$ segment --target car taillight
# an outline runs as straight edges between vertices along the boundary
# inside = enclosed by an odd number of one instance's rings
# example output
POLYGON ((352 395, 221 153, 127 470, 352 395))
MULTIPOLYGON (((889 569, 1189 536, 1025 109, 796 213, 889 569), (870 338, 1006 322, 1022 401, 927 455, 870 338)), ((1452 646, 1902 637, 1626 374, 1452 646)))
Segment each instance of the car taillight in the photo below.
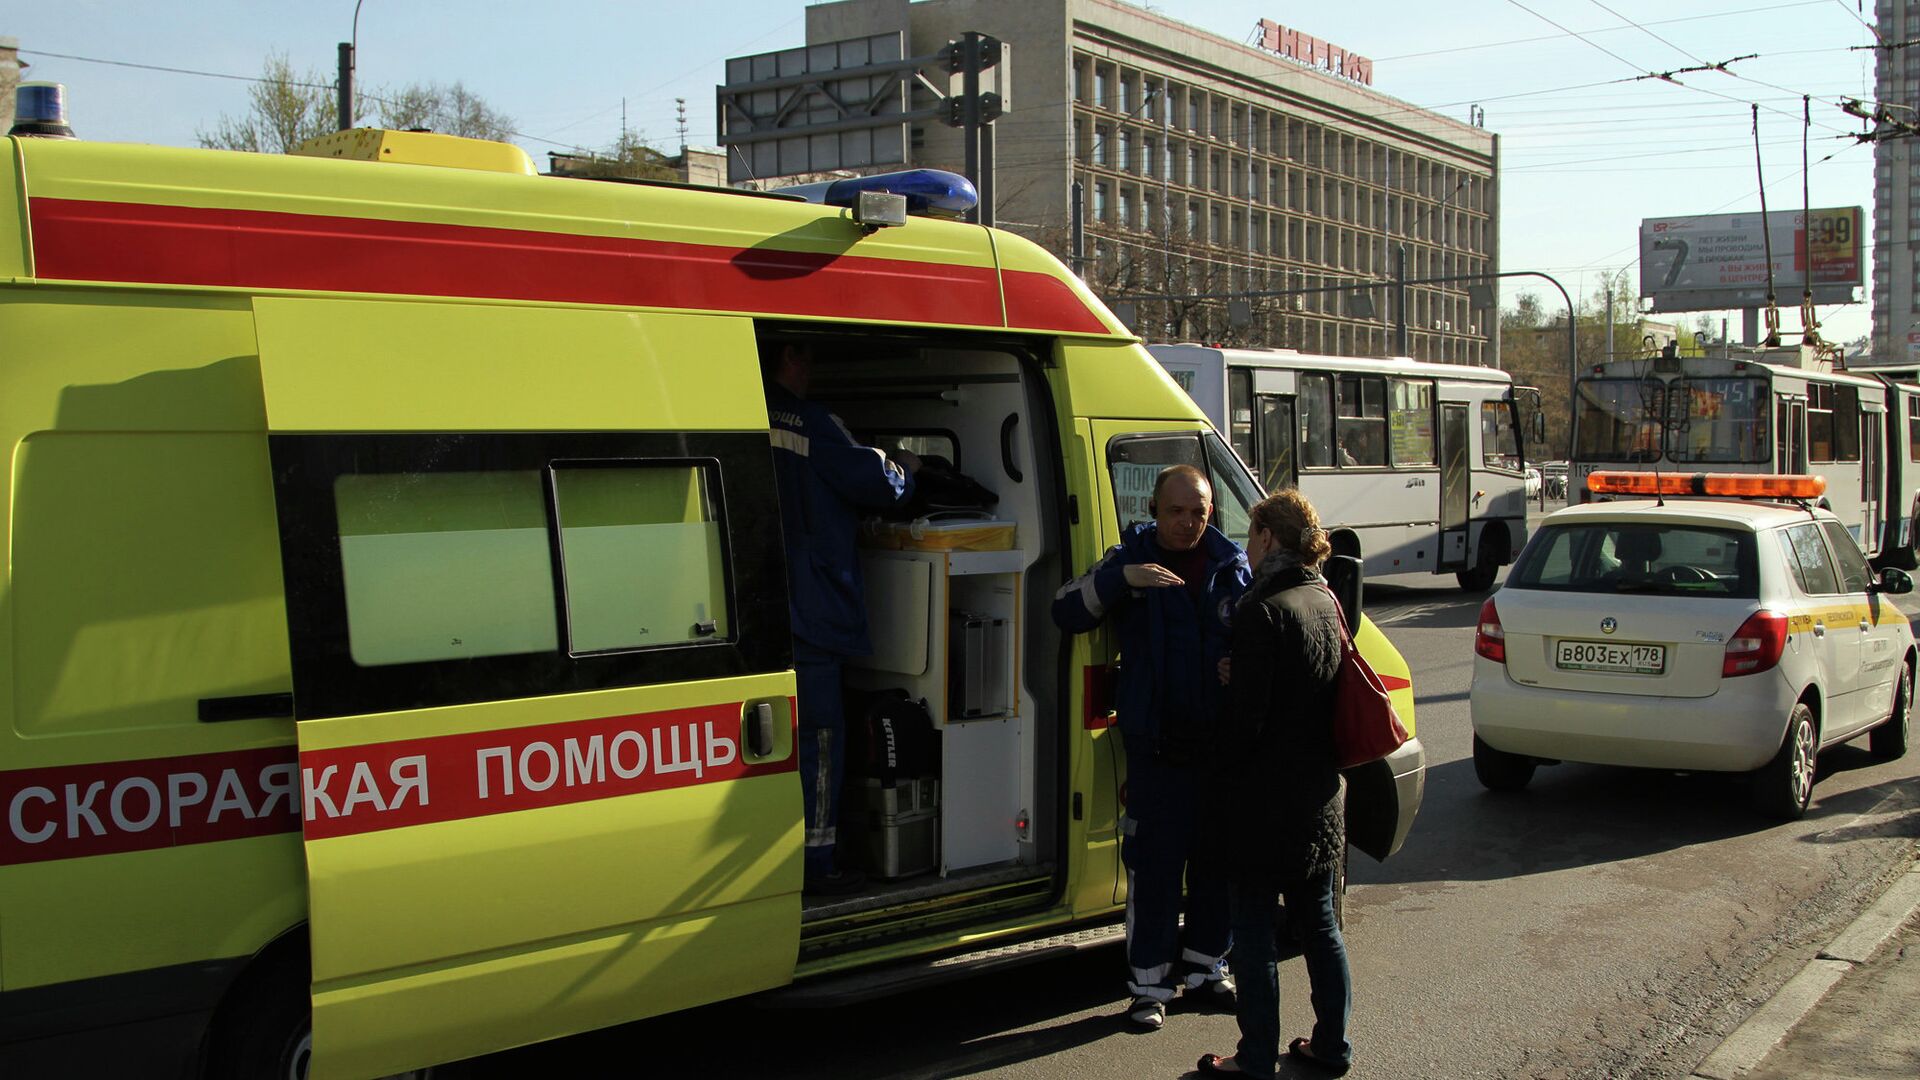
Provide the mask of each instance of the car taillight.
POLYGON ((1483 604, 1479 614, 1474 648, 1477 655, 1504 664, 1506 660, 1505 653, 1504 633, 1493 597, 1489 597, 1483 604))
POLYGON ((1785 614, 1765 609, 1752 613, 1726 643, 1722 671, 1723 678, 1766 671, 1777 665, 1783 653, 1788 633, 1788 620, 1785 614))

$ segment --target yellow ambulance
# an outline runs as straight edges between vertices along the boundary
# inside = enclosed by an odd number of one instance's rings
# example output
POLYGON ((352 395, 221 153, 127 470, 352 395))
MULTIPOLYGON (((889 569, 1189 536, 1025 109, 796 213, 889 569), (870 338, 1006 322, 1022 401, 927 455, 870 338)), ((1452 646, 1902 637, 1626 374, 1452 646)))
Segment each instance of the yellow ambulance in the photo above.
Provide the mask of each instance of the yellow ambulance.
MULTIPOLYGON (((8 138, 0 194, 0 438, 8 448, 0 623, 0 1061, 6 1075, 182 1072, 225 1077, 383 1075, 747 994, 878 970, 904 986, 942 959, 1113 925, 1126 896, 1117 835, 1123 763, 1104 702, 1116 658, 1106 634, 1064 637, 1046 616, 1050 595, 1114 543, 1159 467, 1185 461, 1212 475, 1222 528, 1241 533, 1258 488, 1188 399, 1081 283, 1030 241, 955 221, 900 214, 901 199, 952 210, 921 173, 836 200, 543 177, 517 148, 426 134, 355 131, 296 157, 8 138), (998 551, 876 546, 866 565, 878 651, 848 681, 928 702, 936 763, 869 824, 875 883, 859 895, 805 900, 786 581, 758 345, 806 341, 819 357, 814 389, 863 439, 943 455, 997 494, 998 551)), ((1422 778, 1416 752, 1380 771, 1353 840, 1383 856, 1405 838, 1422 778)), ((1413 725, 1407 665, 1370 623, 1360 641, 1413 725)))

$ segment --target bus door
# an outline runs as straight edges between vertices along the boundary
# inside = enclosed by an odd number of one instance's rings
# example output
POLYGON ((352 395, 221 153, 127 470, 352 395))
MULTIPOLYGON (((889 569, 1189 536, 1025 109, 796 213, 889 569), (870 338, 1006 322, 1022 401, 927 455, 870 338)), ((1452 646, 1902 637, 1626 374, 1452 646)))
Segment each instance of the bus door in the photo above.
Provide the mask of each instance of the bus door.
POLYGON ((1806 398, 1796 395, 1776 394, 1775 399, 1775 470, 1782 473, 1802 474, 1807 472, 1807 450, 1805 442, 1806 398))
POLYGON ((1883 532, 1880 526, 1881 514, 1883 435, 1882 430, 1883 412, 1863 410, 1860 415, 1861 477, 1860 487, 1861 509, 1859 541, 1868 556, 1878 555, 1881 549, 1883 532))
POLYGON ((254 306, 286 590, 309 896, 313 1077, 384 1075, 685 1008, 790 982, 798 955, 803 824, 794 750, 795 690, 775 486, 752 328, 744 319, 499 306, 262 298, 254 306), (568 341, 567 377, 554 378, 552 342, 568 341), (645 430, 669 407, 674 430, 645 430))
POLYGON ((1257 459, 1256 474, 1266 492, 1271 493, 1299 484, 1295 448, 1295 399, 1291 396, 1259 395, 1256 416, 1257 459))
POLYGON ((1460 403, 1441 403, 1440 432, 1440 496, 1437 572, 1466 569, 1468 563, 1468 536, 1472 485, 1469 405, 1460 403))

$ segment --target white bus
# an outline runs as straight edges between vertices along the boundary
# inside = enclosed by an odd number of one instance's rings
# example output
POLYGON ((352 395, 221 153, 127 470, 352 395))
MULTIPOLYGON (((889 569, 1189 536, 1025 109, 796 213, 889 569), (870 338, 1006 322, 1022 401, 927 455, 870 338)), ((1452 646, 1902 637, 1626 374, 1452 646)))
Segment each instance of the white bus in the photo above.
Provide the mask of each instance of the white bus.
POLYGON ((1314 503, 1326 525, 1335 552, 1364 558, 1369 574, 1454 573, 1463 588, 1483 592, 1523 545, 1527 535, 1526 457, 1511 376, 1497 369, 1415 361, 1308 354, 1286 349, 1226 349, 1186 344, 1149 346, 1152 353, 1203 410, 1269 492, 1295 484, 1314 503))
POLYGON ((1920 388, 1893 373, 1835 372, 1809 348, 1792 346, 1772 349, 1728 348, 1707 356, 1681 356, 1670 349, 1662 355, 1593 365, 1576 382, 1569 500, 1587 501, 1586 475, 1597 469, 1702 472, 1811 473, 1827 478, 1824 502, 1844 523, 1869 557, 1911 568, 1914 562, 1916 494, 1920 481, 1920 388))

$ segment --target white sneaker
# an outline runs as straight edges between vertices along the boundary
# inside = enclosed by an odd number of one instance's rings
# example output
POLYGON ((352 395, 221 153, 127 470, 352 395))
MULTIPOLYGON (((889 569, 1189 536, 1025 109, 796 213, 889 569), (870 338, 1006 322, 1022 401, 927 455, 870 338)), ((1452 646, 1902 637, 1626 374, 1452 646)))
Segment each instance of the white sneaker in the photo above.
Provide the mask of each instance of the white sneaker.
POLYGON ((1126 1015, 1129 1022, 1146 1030, 1157 1031, 1163 1027, 1166 1019, 1166 1008, 1164 1003, 1149 997, 1135 997, 1126 1015))
POLYGON ((1217 1009, 1231 1010, 1235 1008, 1237 996, 1237 987, 1230 973, 1218 979, 1207 979, 1197 985, 1188 987, 1185 996, 1217 1009))

